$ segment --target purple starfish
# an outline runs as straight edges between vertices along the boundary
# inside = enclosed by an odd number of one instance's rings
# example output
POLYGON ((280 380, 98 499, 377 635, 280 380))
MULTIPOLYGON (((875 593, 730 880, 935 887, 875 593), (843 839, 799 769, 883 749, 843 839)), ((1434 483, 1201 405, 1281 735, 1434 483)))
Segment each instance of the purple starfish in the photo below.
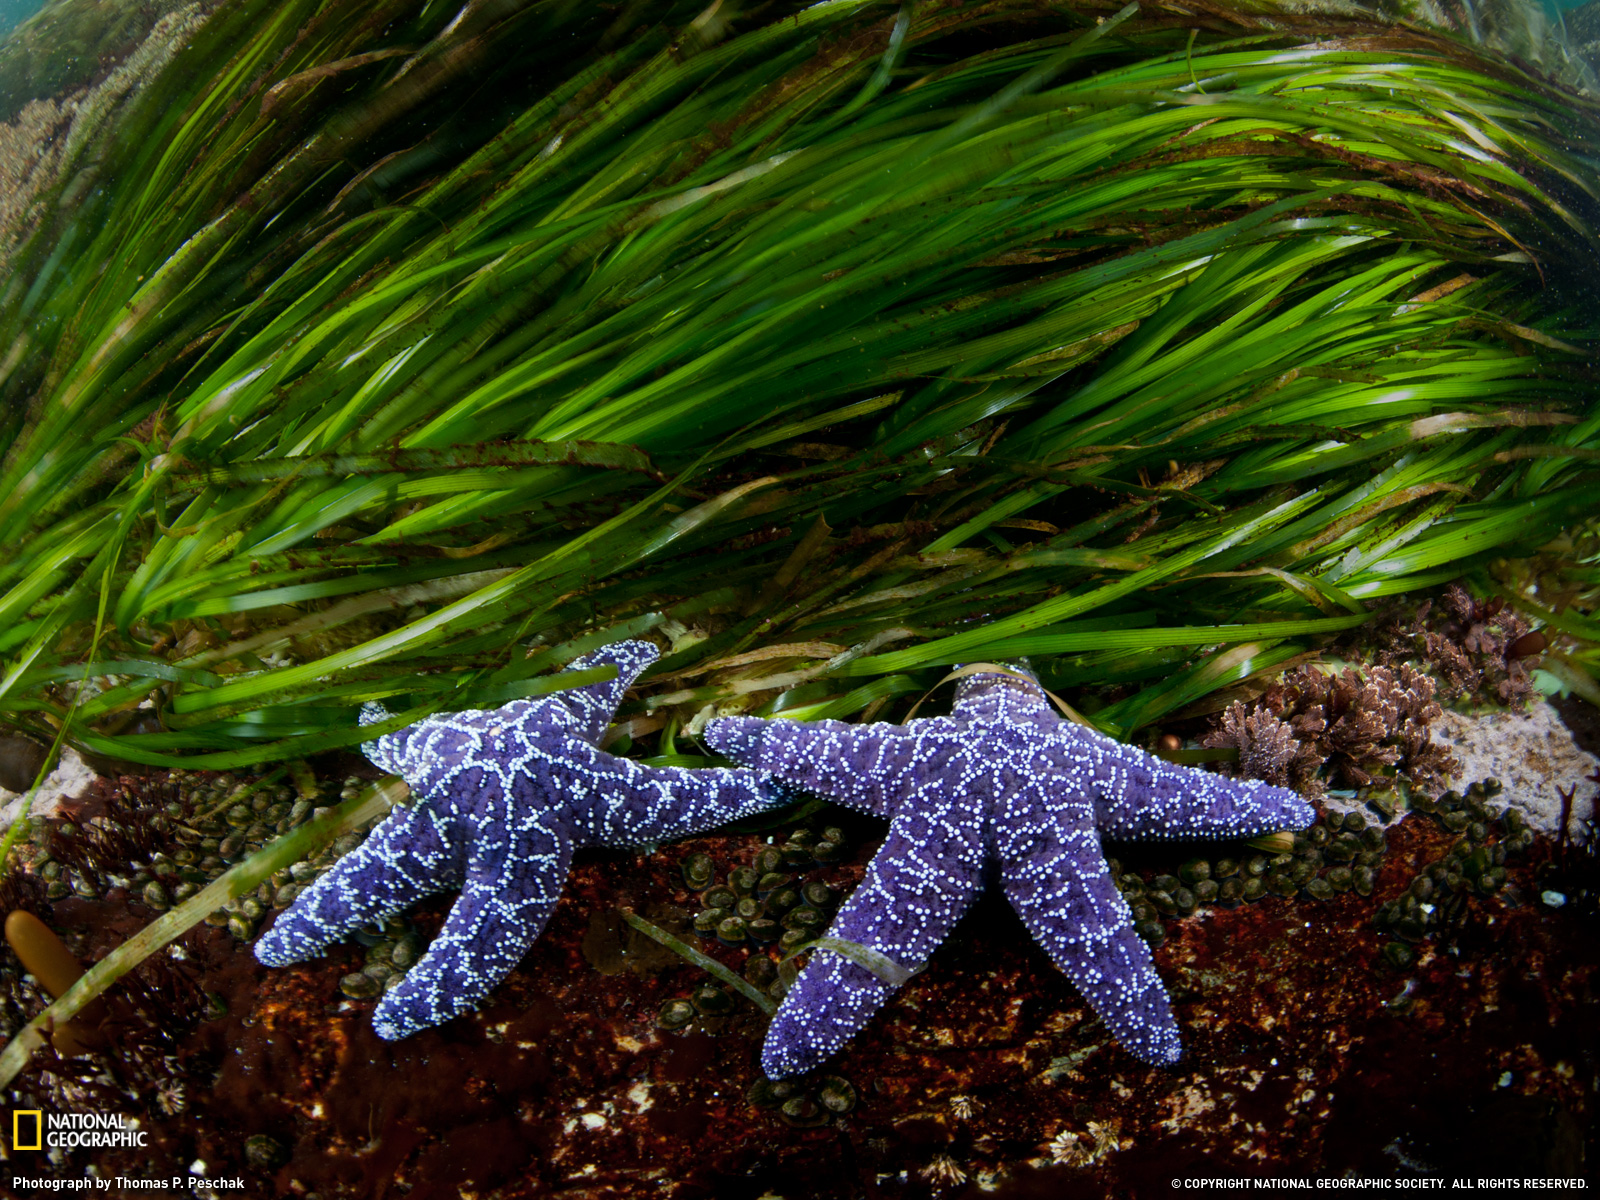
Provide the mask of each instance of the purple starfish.
MULTIPOLYGON (((394 1040, 473 1008, 511 971, 542 931, 559 897, 575 847, 637 846, 691 834, 790 800, 764 773, 747 769, 650 768, 596 748, 625 691, 658 654, 651 644, 626 640, 574 661, 570 671, 614 663, 617 678, 535 700, 519 700, 495 710, 473 710, 435 716, 363 747, 374 763, 403 777, 415 802, 390 814, 365 842, 296 899, 255 946, 257 959, 276 967, 308 958, 346 935, 443 889, 462 888, 444 928, 415 968, 383 997, 373 1016, 374 1029, 383 1038, 394 1040)), ((383 718, 374 705, 362 714, 364 724, 383 718)))
MULTIPOLYGON (((708 723, 705 741, 736 761, 770 771, 776 778, 892 820, 887 838, 828 932, 831 937, 875 951, 907 971, 919 970, 980 893, 988 864, 995 863, 1007 897, 1033 935, 1077 987, 1122 1044, 1145 1061, 1166 1065, 1180 1058, 1181 1045, 1168 997, 1102 855, 1101 838, 1236 838, 1310 826, 1316 814, 1294 791, 1176 766, 1056 716, 1036 681, 1000 671, 963 678, 951 716, 896 725, 727 718, 708 723)), ((824 949, 814 955, 771 1022, 761 1060, 768 1077, 783 1078, 815 1067, 861 1029, 898 986, 856 962, 824 949)))

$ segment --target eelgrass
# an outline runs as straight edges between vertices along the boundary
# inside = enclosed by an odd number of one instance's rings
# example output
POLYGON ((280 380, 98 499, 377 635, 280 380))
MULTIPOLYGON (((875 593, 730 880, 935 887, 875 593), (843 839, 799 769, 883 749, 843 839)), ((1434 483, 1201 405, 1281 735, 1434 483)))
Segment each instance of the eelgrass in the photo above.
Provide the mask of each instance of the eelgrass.
POLYGON ((600 18, 590 4, 482 2, 454 14, 424 3, 230 2, 120 120, 99 189, 44 224, 0 308, 7 451, 0 477, 0 712, 12 723, 132 762, 235 769, 357 743, 359 704, 385 698, 401 722, 440 708, 490 705, 548 689, 548 671, 598 643, 654 631, 673 643, 630 730, 676 729, 714 704, 845 717, 927 687, 949 663, 1030 654, 1050 686, 1119 685, 1125 695, 1093 719, 1122 735, 1366 620, 1367 601, 1431 585, 1548 539, 1594 503, 1600 418, 1592 403, 1593 313, 1571 282, 1596 261, 1597 109, 1439 35, 1207 5, 884 5, 845 0, 754 17, 646 3, 600 18), (155 703, 161 732, 121 733, 138 706, 155 703))

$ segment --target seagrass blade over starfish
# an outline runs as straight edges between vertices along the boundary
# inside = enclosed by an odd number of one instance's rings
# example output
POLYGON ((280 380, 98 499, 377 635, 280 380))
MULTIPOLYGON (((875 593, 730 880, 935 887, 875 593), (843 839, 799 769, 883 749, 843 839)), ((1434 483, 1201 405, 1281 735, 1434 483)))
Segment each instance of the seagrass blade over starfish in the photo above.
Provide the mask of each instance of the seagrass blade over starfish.
POLYGON ((308 958, 357 929, 398 911, 428 895, 459 886, 461 892, 441 933, 418 964, 379 1002, 372 1021, 380 1037, 398 1039, 475 1007, 512 969, 544 929, 567 875, 574 849, 589 846, 635 846, 688 835, 787 801, 790 797, 765 774, 751 769, 650 768, 596 748, 626 689, 659 653, 648 643, 627 640, 574 661, 570 671, 614 663, 617 678, 535 700, 520 700, 495 710, 471 710, 432 717, 363 747, 374 763, 403 777, 414 795, 414 805, 391 813, 366 841, 296 899, 255 946, 256 958, 272 967, 308 958))
MULTIPOLYGON (((1105 863, 1100 839, 1246 837, 1313 824, 1313 808, 1292 791, 1170 764, 1058 717, 1034 680, 1007 673, 981 673, 962 679, 952 715, 899 725, 725 718, 707 724, 705 742, 737 761, 771 771, 776 778, 892 820, 887 837, 828 934, 879 952, 906 969, 920 969, 980 893, 991 864, 1022 921, 1126 1048, 1146 1061, 1165 1065, 1180 1058, 1181 1044, 1167 994, 1105 863)), ((771 1021, 763 1052, 763 1068, 772 1079, 799 1073, 818 1065, 865 1025, 898 986, 832 952, 818 949, 771 1021)))

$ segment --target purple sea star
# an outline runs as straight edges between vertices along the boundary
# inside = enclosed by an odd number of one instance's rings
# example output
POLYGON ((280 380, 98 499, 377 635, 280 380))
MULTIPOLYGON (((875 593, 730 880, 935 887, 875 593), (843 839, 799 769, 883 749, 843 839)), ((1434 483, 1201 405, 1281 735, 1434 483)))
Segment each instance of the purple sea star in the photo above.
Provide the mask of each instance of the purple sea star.
MULTIPOLYGON (((302 894, 257 943, 255 954, 264 965, 279 966, 306 959, 349 933, 441 890, 462 890, 441 933, 418 964, 381 999, 372 1019, 377 1034, 393 1041, 475 1007, 515 966, 543 930, 560 894, 575 847, 642 845, 695 833, 790 799, 765 773, 747 769, 650 768, 596 748, 625 690, 658 655, 651 644, 626 640, 579 659, 569 670, 614 663, 617 678, 492 710, 471 710, 432 717, 363 747, 374 763, 403 777, 415 803, 391 813, 366 841, 302 894)), ((362 714, 365 724, 382 718, 375 706, 362 714)))
MULTIPOLYGON (((830 937, 875 951, 907 970, 919 970, 980 893, 989 864, 996 865, 1005 894, 1028 928, 1125 1047, 1149 1063, 1172 1064, 1182 1053, 1176 1024, 1148 947, 1134 931, 1129 907, 1115 887, 1103 857, 1101 837, 1137 839, 1246 837, 1312 825, 1314 810, 1293 791, 1176 766, 1058 717, 1033 679, 996 671, 962 679, 952 715, 898 725, 725 718, 708 723, 704 740, 731 759, 772 772, 776 778, 892 820, 886 839, 828 932, 830 937)), ((859 963, 828 950, 817 950, 769 1025, 761 1064, 771 1079, 797 1074, 820 1064, 866 1024, 897 987, 859 963)))

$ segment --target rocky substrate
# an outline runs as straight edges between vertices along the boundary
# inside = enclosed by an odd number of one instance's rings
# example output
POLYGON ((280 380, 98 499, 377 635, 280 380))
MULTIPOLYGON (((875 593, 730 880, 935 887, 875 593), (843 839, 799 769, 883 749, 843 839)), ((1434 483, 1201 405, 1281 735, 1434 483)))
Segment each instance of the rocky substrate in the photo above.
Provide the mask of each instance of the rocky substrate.
MULTIPOLYGON (((226 923, 198 927, 114 1008, 114 1047, 96 1059, 37 1058, 8 1101, 128 1113, 151 1133, 149 1148, 27 1157, 28 1169, 109 1177, 244 1176, 248 1194, 328 1197, 921 1196, 1169 1193, 1174 1175, 1582 1175, 1593 1142, 1600 948, 1593 858, 1494 816, 1494 797, 1479 791, 1376 833, 1340 814, 1277 855, 1246 847, 1122 847, 1117 869, 1171 992, 1188 1053, 1176 1069, 1148 1068, 1117 1046, 995 893, 983 899, 919 976, 838 1056, 814 1076, 772 1087, 755 1066, 766 1019, 753 1003, 624 922, 627 907, 775 995, 783 991, 782 948, 858 881, 882 827, 831 809, 800 839, 773 834, 698 838, 649 855, 581 854, 547 933, 483 1011, 393 1045, 371 1033, 373 998, 439 929, 449 897, 298 968, 265 970, 226 923)), ((87 896, 58 889, 41 913, 88 962, 156 915, 137 886, 87 896)))

